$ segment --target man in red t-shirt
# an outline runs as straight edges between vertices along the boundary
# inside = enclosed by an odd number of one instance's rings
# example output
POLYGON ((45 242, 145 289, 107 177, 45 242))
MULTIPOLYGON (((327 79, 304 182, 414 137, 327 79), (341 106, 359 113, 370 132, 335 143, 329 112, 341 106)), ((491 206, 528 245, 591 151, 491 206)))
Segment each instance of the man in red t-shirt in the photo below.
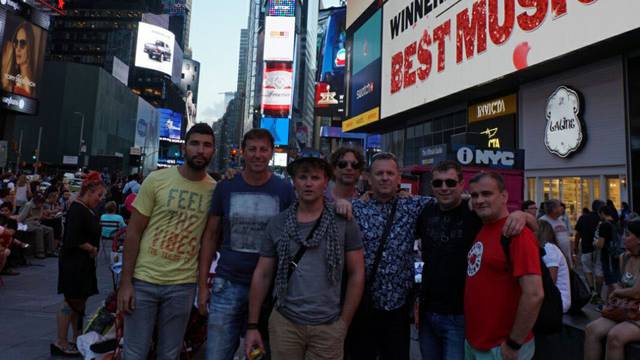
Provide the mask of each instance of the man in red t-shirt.
POLYGON ((501 359, 532 359, 535 348, 532 331, 544 296, 542 284, 538 244, 533 234, 527 227, 518 235, 511 238, 509 264, 501 243, 501 231, 508 215, 507 203, 508 195, 502 178, 498 173, 488 172, 476 175, 469 183, 472 204, 474 209, 483 222, 483 226, 469 252, 464 304, 465 326, 465 359, 470 360, 501 359))

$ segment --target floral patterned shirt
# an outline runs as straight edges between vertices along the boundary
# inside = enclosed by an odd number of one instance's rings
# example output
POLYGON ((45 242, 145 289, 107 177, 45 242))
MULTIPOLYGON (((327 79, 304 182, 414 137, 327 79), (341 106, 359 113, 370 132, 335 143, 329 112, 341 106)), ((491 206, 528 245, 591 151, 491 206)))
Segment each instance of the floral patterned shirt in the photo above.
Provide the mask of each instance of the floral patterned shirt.
MULTIPOLYGON (((416 196, 418 197, 402 197, 397 199, 398 203, 389 236, 385 244, 378 270, 370 291, 373 308, 385 310, 393 310, 402 307, 405 303, 414 282, 414 254, 413 247, 415 238, 416 221, 423 208, 431 201, 436 201, 430 197, 416 196)), ((389 215, 392 207, 392 202, 383 203, 373 199, 367 201, 353 200, 353 214, 362 232, 365 255, 366 280, 370 278, 376 253, 389 215)))

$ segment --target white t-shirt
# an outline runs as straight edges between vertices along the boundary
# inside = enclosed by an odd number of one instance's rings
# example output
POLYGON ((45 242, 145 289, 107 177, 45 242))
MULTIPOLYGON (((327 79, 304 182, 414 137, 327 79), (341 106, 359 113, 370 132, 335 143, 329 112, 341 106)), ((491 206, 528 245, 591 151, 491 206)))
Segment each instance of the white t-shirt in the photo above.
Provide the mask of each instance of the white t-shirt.
POLYGON ((544 247, 545 253, 543 260, 548 269, 554 267, 558 268, 557 275, 556 286, 559 290, 561 294, 563 307, 563 312, 566 313, 569 309, 571 305, 571 293, 569 269, 565 258, 561 250, 555 245, 547 242, 544 247))

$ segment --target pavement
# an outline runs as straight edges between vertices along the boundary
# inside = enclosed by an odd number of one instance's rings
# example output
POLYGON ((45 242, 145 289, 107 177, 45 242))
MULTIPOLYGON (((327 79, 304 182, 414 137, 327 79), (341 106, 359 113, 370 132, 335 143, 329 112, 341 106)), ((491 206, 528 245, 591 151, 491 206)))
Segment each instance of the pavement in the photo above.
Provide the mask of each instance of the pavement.
MULTIPOLYGON (((62 357, 55 357, 50 355, 50 345, 56 338, 56 314, 63 300, 63 296, 57 294, 58 258, 48 258, 41 260, 30 258, 31 266, 15 268, 21 275, 13 276, 1 276, 4 285, 0 285, 0 360, 50 360, 69 359, 62 357)), ((113 289, 111 274, 108 267, 108 259, 101 253, 98 258, 98 282, 99 294, 89 298, 87 304, 87 316, 91 316, 102 303, 105 298, 113 289)), ((411 360, 420 360, 416 331, 412 329, 411 360)), ((195 360, 205 360, 204 350, 195 356, 195 360)), ((242 352, 238 351, 234 360, 243 360, 242 352)), ((239 350, 243 348, 242 343, 239 350)))

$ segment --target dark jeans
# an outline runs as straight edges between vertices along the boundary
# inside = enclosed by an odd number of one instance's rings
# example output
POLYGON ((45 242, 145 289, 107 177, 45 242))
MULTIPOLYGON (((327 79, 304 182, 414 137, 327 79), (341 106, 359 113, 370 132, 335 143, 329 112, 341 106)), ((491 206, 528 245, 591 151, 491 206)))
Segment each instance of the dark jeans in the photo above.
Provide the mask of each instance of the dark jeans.
POLYGON ((419 337, 420 347, 423 360, 436 360, 440 359, 451 360, 464 360, 464 315, 455 315, 441 314, 430 312, 426 312, 421 316, 419 337))
POLYGON ((360 311, 355 316, 348 333, 346 343, 346 347, 351 360, 366 360, 375 359, 378 355, 380 360, 408 360, 410 352, 410 322, 409 311, 406 305, 401 308, 389 311, 373 309, 368 311, 366 314, 360 311))

